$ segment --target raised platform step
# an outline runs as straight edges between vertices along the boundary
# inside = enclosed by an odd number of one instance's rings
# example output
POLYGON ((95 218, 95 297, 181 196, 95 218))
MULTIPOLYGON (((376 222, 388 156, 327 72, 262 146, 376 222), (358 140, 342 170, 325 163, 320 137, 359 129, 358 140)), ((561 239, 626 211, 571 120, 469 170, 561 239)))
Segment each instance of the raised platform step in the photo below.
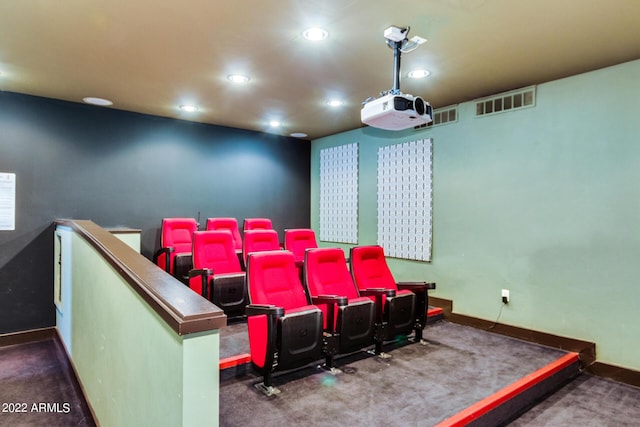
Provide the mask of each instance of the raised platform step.
POLYGON ((437 424, 436 427, 489 426, 503 425, 530 407, 535 402, 558 389, 580 373, 580 361, 577 353, 569 353, 543 367, 461 411, 449 418, 437 424))
POLYGON ((260 379, 251 371, 249 354, 230 356, 221 360, 220 424, 250 425, 253 420, 245 417, 240 408, 252 407, 255 413, 261 413, 261 425, 276 425, 285 421, 281 410, 271 410, 284 404, 291 411, 305 415, 297 421, 306 425, 328 424, 377 425, 391 425, 460 426, 464 425, 491 426, 504 424, 528 408, 534 402, 570 381, 580 370, 579 355, 530 343, 480 330, 443 321, 428 326, 425 331, 426 345, 412 343, 390 346, 391 359, 383 359, 362 353, 347 356, 336 361, 343 373, 334 376, 313 367, 274 376, 274 383, 283 393, 266 400, 257 393, 249 392, 260 379), (335 396, 349 396, 344 399, 335 396))

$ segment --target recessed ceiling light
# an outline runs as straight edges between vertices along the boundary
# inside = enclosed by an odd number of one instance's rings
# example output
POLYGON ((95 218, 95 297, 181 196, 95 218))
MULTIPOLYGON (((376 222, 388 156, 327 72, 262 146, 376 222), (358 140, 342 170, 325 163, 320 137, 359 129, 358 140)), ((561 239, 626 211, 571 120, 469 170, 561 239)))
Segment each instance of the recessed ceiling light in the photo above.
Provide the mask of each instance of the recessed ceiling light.
POLYGON ((282 124, 277 120, 271 120, 269 123, 270 126, 276 128, 274 127, 278 127, 282 124))
POLYGON ((328 31, 318 27, 313 27, 307 29, 303 31, 303 37, 308 40, 314 41, 318 41, 326 39, 328 36, 328 31))
POLYGON ((250 79, 248 76, 239 74, 231 74, 227 76, 228 80, 234 83, 247 83, 250 79))
POLYGON ((296 138, 304 138, 308 136, 306 133, 298 132, 293 132, 295 133, 291 133, 290 136, 296 138))
POLYGON ((198 108, 196 106, 192 105, 181 105, 180 104, 179 109, 185 112, 194 112, 198 111, 198 108))
POLYGON ((344 104, 343 101, 342 101, 338 99, 332 99, 328 101, 327 100, 327 105, 329 105, 331 107, 338 107, 343 105, 344 104))
POLYGON ((95 97, 86 97, 82 99, 84 103, 95 105, 102 106, 109 106, 113 104, 113 102, 107 99, 95 97))
POLYGON ((423 69, 419 69, 417 70, 413 70, 408 73, 408 77, 410 78, 417 79, 424 78, 430 75, 430 71, 423 69))

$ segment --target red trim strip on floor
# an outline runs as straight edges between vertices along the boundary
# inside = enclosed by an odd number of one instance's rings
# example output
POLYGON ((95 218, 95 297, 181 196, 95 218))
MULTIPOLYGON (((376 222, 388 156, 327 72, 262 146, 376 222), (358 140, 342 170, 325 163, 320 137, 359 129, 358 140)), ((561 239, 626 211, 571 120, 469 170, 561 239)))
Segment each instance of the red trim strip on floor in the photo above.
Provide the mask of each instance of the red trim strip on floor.
POLYGON ((248 363, 251 361, 250 354, 246 353, 222 359, 219 362, 219 369, 222 370, 240 365, 248 363))
POLYGON ((437 316, 443 314, 443 309, 441 308, 429 308, 427 311, 427 317, 437 316))
POLYGON ((579 358, 578 353, 568 353, 568 354, 526 376, 512 384, 443 421, 436 425, 436 427, 452 427, 463 426, 494 409, 515 396, 574 363, 578 362, 579 358))

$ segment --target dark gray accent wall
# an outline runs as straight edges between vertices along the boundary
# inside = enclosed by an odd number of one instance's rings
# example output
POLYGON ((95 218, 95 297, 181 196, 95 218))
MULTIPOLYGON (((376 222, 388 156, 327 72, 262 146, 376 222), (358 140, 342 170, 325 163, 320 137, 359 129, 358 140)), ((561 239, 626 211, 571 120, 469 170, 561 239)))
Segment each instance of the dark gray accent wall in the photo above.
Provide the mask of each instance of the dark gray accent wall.
POLYGON ((310 226, 310 146, 308 142, 274 135, 163 118, 0 91, 0 172, 16 173, 16 231, 0 231, 0 333, 4 333, 52 326, 54 322, 53 287, 53 220, 60 218, 89 219, 104 227, 124 226, 142 229, 142 253, 150 259, 159 246, 159 227, 163 217, 199 217, 203 227, 208 216, 233 216, 241 222, 244 217, 269 216, 281 234, 284 228, 310 226))

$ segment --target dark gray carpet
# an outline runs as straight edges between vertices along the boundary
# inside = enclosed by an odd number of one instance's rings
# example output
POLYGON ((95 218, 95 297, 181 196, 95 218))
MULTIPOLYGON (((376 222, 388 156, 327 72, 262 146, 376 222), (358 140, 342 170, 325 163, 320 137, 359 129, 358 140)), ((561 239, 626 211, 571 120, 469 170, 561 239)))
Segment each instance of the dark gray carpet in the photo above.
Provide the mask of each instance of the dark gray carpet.
POLYGON ((591 426, 606 427, 640 426, 640 388, 635 387, 586 374, 582 375, 553 394, 508 425, 514 427, 524 426, 543 427, 591 426))
MULTIPOLYGON (((252 387, 260 378, 250 374, 222 379, 220 386, 220 426, 283 426, 294 425, 317 426, 431 426, 561 356, 562 352, 462 326, 443 322, 427 327, 425 337, 430 341, 427 346, 411 344, 387 350, 394 356, 390 361, 360 353, 339 359, 338 364, 345 372, 335 377, 313 367, 277 376, 275 382, 283 393, 273 398, 266 398, 252 387)), ((27 403, 27 413, 0 412, 0 426, 94 426, 85 402, 74 384, 71 371, 59 343, 49 340, 0 348, 0 403, 27 403), (48 412, 32 412, 34 404, 49 403, 48 412), (50 411, 59 408, 64 411, 64 403, 69 403, 69 413, 50 411)), ((509 426, 640 426, 640 389, 584 374, 555 393, 512 422, 509 426)), ((235 322, 228 331, 221 332, 221 354, 227 350, 228 356, 248 352, 246 326, 235 322)))
POLYGON ((282 393, 269 399, 252 387, 261 379, 251 375, 220 381, 220 426, 280 426, 293 424, 311 426, 431 426, 449 417, 562 356, 565 352, 536 345, 475 329, 445 322, 427 327, 424 333, 429 345, 409 344, 388 351, 394 357, 386 360, 363 354, 337 360, 337 364, 345 373, 334 376, 314 367, 278 376, 273 380, 282 393))
POLYGON ((235 320, 228 323, 226 327, 220 329, 220 343, 219 358, 222 359, 250 352, 247 329, 246 321, 239 321, 235 320))
POLYGON ((51 339, 27 344, 0 347, 0 409, 0 426, 95 426, 87 405, 81 393, 75 386, 73 376, 59 343, 51 339))

